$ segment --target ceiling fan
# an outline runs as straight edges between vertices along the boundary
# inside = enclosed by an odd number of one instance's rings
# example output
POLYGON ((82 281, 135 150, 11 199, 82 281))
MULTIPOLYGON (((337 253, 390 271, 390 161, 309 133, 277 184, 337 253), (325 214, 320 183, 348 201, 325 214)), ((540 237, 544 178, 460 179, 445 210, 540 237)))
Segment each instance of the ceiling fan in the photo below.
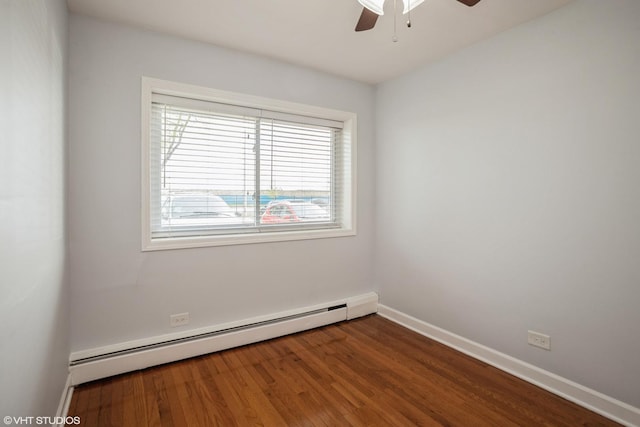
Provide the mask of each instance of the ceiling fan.
MULTIPOLYGON (((356 32, 364 31, 372 29, 375 25, 378 17, 384 14, 383 10, 384 0, 357 0, 364 7, 355 29, 356 32)), ((425 0, 403 0, 404 5, 403 15, 409 12, 414 8, 422 3, 425 0)), ((458 0, 459 2, 471 7, 478 3, 481 0, 458 0)))

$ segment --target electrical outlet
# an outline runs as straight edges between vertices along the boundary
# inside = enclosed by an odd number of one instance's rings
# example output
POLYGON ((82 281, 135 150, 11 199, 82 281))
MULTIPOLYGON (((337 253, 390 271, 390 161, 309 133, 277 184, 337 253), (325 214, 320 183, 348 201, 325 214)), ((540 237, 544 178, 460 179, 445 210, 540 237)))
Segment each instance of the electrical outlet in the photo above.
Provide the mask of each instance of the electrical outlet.
POLYGON ((187 325, 189 322, 189 314, 190 313, 187 312, 183 313, 170 315, 170 326, 173 327, 177 327, 187 325))
POLYGON ((529 330, 528 333, 528 344, 534 346, 545 349, 550 351, 550 336, 544 334, 529 330))

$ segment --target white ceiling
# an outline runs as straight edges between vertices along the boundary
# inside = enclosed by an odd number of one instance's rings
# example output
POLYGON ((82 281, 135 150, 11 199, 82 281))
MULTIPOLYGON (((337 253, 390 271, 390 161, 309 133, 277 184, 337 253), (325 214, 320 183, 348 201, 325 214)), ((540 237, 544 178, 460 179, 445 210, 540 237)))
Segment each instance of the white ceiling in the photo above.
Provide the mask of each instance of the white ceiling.
POLYGON ((398 76, 426 63, 567 4, 573 0, 483 0, 474 7, 468 7, 455 0, 427 0, 411 12, 412 28, 405 27, 406 16, 400 14, 402 1, 398 0, 397 43, 392 41, 394 31, 393 0, 387 0, 384 15, 379 18, 374 30, 358 33, 353 31, 362 9, 357 0, 66 0, 72 12, 127 24, 261 55, 373 84, 398 76))

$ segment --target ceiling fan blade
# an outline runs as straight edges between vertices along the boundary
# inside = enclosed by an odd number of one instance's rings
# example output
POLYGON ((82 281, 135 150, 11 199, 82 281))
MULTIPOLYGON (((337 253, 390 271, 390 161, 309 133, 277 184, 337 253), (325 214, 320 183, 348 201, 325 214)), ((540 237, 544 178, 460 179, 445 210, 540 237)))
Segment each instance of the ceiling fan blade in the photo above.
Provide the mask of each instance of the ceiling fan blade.
POLYGON ((356 32, 364 31, 372 29, 375 25, 379 15, 373 12, 366 8, 364 8, 361 14, 355 29, 356 32))
POLYGON ((457 0, 460 2, 470 7, 473 6, 479 2, 481 0, 457 0))

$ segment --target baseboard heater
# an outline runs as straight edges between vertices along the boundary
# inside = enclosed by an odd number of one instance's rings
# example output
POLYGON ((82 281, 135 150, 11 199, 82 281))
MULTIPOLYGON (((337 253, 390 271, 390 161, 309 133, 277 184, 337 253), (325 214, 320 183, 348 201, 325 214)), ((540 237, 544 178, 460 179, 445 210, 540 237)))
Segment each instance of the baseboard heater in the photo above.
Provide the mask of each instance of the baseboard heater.
POLYGON ((115 356, 124 355, 151 349, 163 347, 171 345, 193 341, 205 338, 220 336, 229 333, 242 331, 261 326, 274 325, 287 320, 300 319, 316 314, 324 313, 330 311, 342 309, 347 309, 347 303, 326 308, 284 317, 276 319, 252 323, 211 332, 207 332, 193 335, 181 338, 173 339, 126 349, 111 352, 94 356, 87 357, 71 361, 69 366, 76 366, 84 363, 111 358, 115 356))
POLYGON ((75 385, 124 373, 257 342, 323 326, 377 312, 378 296, 374 292, 345 300, 296 310, 265 317, 256 318, 212 328, 196 330, 178 335, 169 335, 94 349, 72 353, 69 368, 72 384, 75 385))

